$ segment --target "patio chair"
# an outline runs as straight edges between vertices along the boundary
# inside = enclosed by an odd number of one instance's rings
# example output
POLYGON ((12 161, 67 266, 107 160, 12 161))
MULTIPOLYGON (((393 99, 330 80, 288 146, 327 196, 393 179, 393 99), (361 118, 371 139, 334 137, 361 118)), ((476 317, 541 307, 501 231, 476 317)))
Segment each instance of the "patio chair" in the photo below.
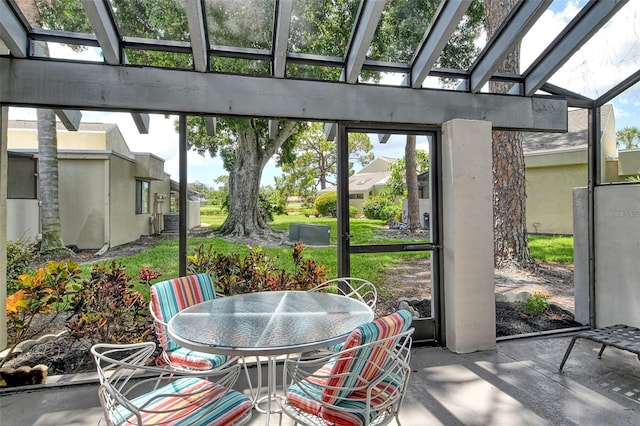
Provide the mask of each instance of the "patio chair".
POLYGON ((377 288, 369 281, 364 279, 352 277, 342 277, 329 280, 322 283, 308 291, 315 291, 336 292, 341 295, 358 299, 372 309, 375 309, 377 301, 377 288))
MULTIPOLYGON (((377 288, 369 281, 364 279, 352 277, 342 277, 340 278, 332 279, 324 282, 309 290, 310 291, 336 292, 341 295, 354 298, 364 303, 375 311, 377 300, 377 288)), ((334 352, 339 352, 343 346, 343 342, 329 346, 326 350, 334 352)))
POLYGON ((231 389, 238 377, 241 367, 238 363, 209 375, 209 381, 197 376, 197 372, 179 372, 145 364, 157 347, 153 341, 135 344, 96 344, 91 349, 99 376, 100 384, 98 394, 107 425, 111 426, 130 425, 242 425, 250 420, 252 413, 252 400, 240 392, 231 389))
POLYGON ((177 278, 159 282, 150 287, 150 312, 154 320, 157 338, 163 350, 158 360, 159 367, 165 365, 178 370, 210 370, 218 368, 229 362, 229 358, 224 355, 204 353, 187 349, 170 339, 167 328, 169 320, 180 311, 190 306, 206 301, 215 299, 216 295, 212 281, 208 274, 202 273, 177 278))
POLYGON ((282 406, 284 412, 296 422, 306 425, 324 425, 335 424, 343 426, 382 425, 398 418, 411 370, 409 365, 413 328, 409 328, 412 321, 411 315, 407 310, 402 310, 358 327, 349 335, 342 351, 321 358, 305 359, 286 359, 284 370, 284 383, 291 383, 282 406))

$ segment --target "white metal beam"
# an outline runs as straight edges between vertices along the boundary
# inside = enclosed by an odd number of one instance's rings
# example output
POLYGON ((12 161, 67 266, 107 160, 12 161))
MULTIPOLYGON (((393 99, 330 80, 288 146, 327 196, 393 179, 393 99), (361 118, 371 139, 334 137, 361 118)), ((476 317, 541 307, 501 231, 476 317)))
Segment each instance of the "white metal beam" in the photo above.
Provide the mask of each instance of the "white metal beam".
MULTIPOLYGON (((116 26, 108 0, 82 0, 85 11, 94 31, 106 62, 111 65, 125 64, 128 62, 121 47, 121 40, 119 32, 116 26)), ((132 113, 132 117, 140 134, 148 134, 150 118, 147 114, 132 113)))
POLYGON ((552 0, 520 0, 514 7, 507 18, 504 19, 503 23, 498 29, 493 36, 470 69, 470 90, 475 93, 479 92, 508 54, 519 44, 522 39, 543 13, 552 2, 552 0))
POLYGON ((82 0, 85 11, 101 48, 106 62, 111 65, 124 64, 123 53, 120 46, 121 39, 118 30, 114 24, 110 6, 106 0, 82 0))
MULTIPOLYGON (((345 81, 348 83, 353 84, 357 82, 369 48, 379 21, 384 10, 387 0, 373 1, 362 0, 356 21, 345 55, 345 66, 340 77, 340 81, 345 81)), ((334 140, 336 133, 336 123, 325 123, 325 136, 327 140, 334 140)))
POLYGON ((285 76, 286 64, 286 59, 288 44, 288 39, 289 35, 293 0, 276 0, 275 9, 273 48, 272 75, 277 78, 282 78, 285 76))
POLYGON ((386 4, 386 0, 379 0, 375 1, 365 1, 360 8, 359 14, 356 19, 355 27, 346 51, 345 64, 345 68, 343 72, 344 81, 348 83, 356 83, 359 76, 369 48, 379 21, 386 4))
POLYGON ((188 21, 194 65, 195 70, 201 72, 207 72, 209 60, 208 53, 208 39, 206 27, 204 20, 203 5, 202 0, 190 0, 184 2, 184 5, 188 21))
POLYGON ((14 13, 6 0, 0 0, 0 38, 11 52, 14 57, 22 58, 26 58, 28 54, 28 45, 29 43, 27 30, 14 13))
POLYGON ((626 4, 629 0, 613 0, 607 1, 591 0, 557 37, 524 74, 524 85, 523 92, 525 96, 531 96, 578 50, 622 7, 626 4))
POLYGON ((68 110, 54 109, 54 112, 58 117, 64 125, 67 130, 72 131, 77 131, 79 127, 82 115, 81 111, 75 110, 68 110))
POLYGON ((472 94, 464 92, 371 85, 350 85, 342 83, 281 79, 166 69, 111 66, 103 64, 41 61, 0 57, 0 104, 56 108, 72 108, 98 110, 173 113, 200 115, 257 117, 337 122, 342 121, 355 121, 377 123, 439 125, 454 118, 492 121, 495 128, 534 131, 567 131, 566 100, 543 97, 527 98, 507 95, 489 94, 472 94), (71 91, 68 81, 74 82, 71 91))
POLYGON ((212 137, 216 135, 216 131, 217 121, 215 117, 207 116, 204 117, 204 119, 206 131, 207 135, 212 137))
POLYGON ((411 63, 412 67, 411 73, 406 76, 403 85, 415 88, 421 87, 451 36, 471 3, 471 0, 450 0, 441 2, 431 23, 411 63))
POLYGON ((149 128, 150 118, 148 114, 144 114, 136 113, 135 112, 131 114, 135 124, 140 134, 148 134, 149 132, 149 128))

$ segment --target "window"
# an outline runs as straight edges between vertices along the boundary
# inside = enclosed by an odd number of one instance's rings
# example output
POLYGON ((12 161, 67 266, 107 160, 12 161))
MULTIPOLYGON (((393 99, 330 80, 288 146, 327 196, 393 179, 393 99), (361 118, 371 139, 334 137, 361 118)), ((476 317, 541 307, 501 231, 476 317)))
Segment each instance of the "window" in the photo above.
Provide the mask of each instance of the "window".
POLYGON ((364 198, 362 193, 350 193, 349 195, 349 199, 362 199, 364 198))
POLYGON ((7 175, 7 199, 37 199, 37 189, 38 185, 37 168, 37 161, 30 156, 18 155, 12 155, 10 152, 9 157, 7 175))
POLYGON ((136 189, 135 193, 136 198, 135 203, 136 214, 149 214, 149 191, 150 183, 147 181, 136 180, 136 189))

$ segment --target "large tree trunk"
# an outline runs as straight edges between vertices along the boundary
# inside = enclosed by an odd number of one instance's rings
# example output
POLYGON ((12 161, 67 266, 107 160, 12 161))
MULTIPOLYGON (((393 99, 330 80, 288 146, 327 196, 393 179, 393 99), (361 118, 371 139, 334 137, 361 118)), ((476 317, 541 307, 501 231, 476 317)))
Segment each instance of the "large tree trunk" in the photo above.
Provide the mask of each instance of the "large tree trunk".
POLYGON ((64 251, 65 247, 61 235, 61 226, 60 221, 58 184, 59 180, 58 169, 56 124, 55 115, 52 110, 37 109, 38 142, 38 165, 41 211, 41 217, 42 235, 40 252, 46 254, 64 251))
MULTIPOLYGON (((494 222, 494 265, 499 268, 512 267, 529 267, 534 264, 529 252, 526 224, 526 191, 525 168, 522 144, 522 132, 493 131, 494 222)), ((517 0, 485 0, 485 6, 487 38, 491 37, 515 4, 517 0)), ((517 46, 502 63, 499 71, 519 74, 520 46, 517 46)), ((511 83, 490 82, 490 91, 496 93, 506 93, 511 87, 511 83)))
POLYGON ((249 238, 269 238, 278 234, 269 227, 260 211, 259 204, 259 194, 262 172, 268 161, 282 145, 295 131, 297 123, 293 122, 285 122, 280 128, 276 137, 263 144, 261 140, 260 132, 255 130, 254 126, 248 126, 237 132, 237 145, 232 169, 229 175, 229 206, 227 218, 218 231, 220 235, 249 238))
POLYGON ((408 216, 407 220, 409 229, 414 230, 418 229, 420 226, 419 207, 419 199, 416 152, 416 135, 407 135, 405 150, 406 181, 407 187, 407 204, 408 216))

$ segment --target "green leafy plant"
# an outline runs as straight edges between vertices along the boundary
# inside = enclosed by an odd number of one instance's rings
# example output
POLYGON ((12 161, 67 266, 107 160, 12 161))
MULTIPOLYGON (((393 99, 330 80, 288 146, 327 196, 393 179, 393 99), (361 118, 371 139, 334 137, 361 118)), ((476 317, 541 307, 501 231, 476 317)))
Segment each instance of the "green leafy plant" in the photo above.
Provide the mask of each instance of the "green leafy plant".
POLYGON ((527 299, 523 302, 523 309, 527 315, 535 316, 539 316, 547 310, 548 306, 548 302, 546 297, 540 293, 536 293, 527 297, 527 299))
POLYGON ((318 211, 320 215, 330 217, 337 217, 337 193, 333 191, 320 194, 316 199, 314 203, 314 208, 318 211))
MULTIPOLYGON (((81 286, 71 299, 74 312, 67 324, 69 330, 72 343, 80 341, 88 347, 98 342, 125 343, 134 343, 148 340, 152 327, 147 303, 142 294, 135 290, 135 286, 126 274, 121 264, 112 261, 99 264, 93 266, 90 279, 83 281, 81 286)), ((151 274, 140 273, 145 282, 149 283, 151 274)))
POLYGON ((377 195, 370 197, 364 201, 362 207, 365 218, 372 219, 386 220, 386 215, 385 217, 384 211, 387 206, 391 205, 391 201, 387 198, 382 196, 377 195))
POLYGON ((79 281, 81 272, 75 262, 67 261, 49 261, 45 266, 38 269, 32 274, 24 274, 19 277, 19 287, 6 301, 8 335, 11 344, 8 351, 0 361, 0 367, 11 358, 17 346, 22 342, 37 336, 48 327, 67 306, 65 302, 65 297, 76 293, 80 287, 79 281), (34 319, 44 314, 49 314, 45 321, 41 321, 35 327, 34 319))
POLYGON ((276 258, 269 256, 262 247, 249 248, 249 252, 245 257, 241 257, 239 253, 226 254, 222 253, 215 253, 212 244, 206 249, 202 245, 195 249, 194 254, 187 257, 187 270, 189 274, 200 273, 207 273, 211 276, 217 292, 228 295, 264 291, 291 290, 306 290, 326 280, 326 268, 311 259, 305 260, 301 254, 305 249, 301 243, 297 243, 294 247, 292 255, 295 267, 292 274, 275 266, 276 258))
POLYGON ((14 294, 21 286, 19 276, 32 272, 31 266, 38 256, 39 256, 36 244, 32 243, 31 244, 27 243, 22 240, 16 241, 7 241, 6 250, 7 248, 7 294, 14 294))

